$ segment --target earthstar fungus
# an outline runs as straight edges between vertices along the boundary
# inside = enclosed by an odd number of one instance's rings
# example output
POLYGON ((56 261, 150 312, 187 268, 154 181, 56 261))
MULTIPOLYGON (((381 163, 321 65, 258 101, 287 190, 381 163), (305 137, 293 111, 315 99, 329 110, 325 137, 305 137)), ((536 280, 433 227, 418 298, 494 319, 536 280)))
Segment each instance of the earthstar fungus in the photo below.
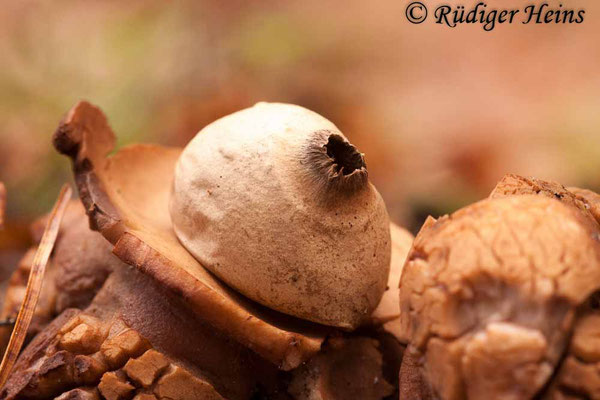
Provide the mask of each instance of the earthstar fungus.
MULTIPOLYGON (((511 399, 552 398, 575 392, 594 398, 590 376, 576 380, 572 366, 580 362, 569 354, 593 354, 581 348, 582 338, 597 335, 581 318, 595 318, 586 305, 600 288, 600 258, 599 227, 586 200, 575 195, 559 184, 508 174, 496 187, 489 198, 466 207, 448 216, 428 220, 417 236, 404 268, 400 286, 400 302, 401 338, 409 343, 402 365, 400 392, 424 399, 475 399, 500 398, 511 399)), ((582 365, 578 371, 592 370, 600 358, 592 355, 590 366, 582 365)), ((586 346, 593 349, 593 341, 586 346)))
MULTIPOLYGON (((169 206, 175 168, 183 149, 151 145, 130 145, 109 156, 114 147, 115 137, 100 109, 83 101, 68 112, 54 135, 54 147, 71 158, 81 202, 68 202, 40 299, 27 334, 28 343, 0 394, 2 400, 26 398, 99 399, 245 400, 259 398, 283 400, 345 400, 350 393, 362 399, 379 400, 396 397, 403 347, 396 338, 399 319, 397 284, 413 235, 389 223, 383 202, 368 180, 364 158, 329 121, 305 109, 291 105, 263 104, 241 112, 263 112, 263 118, 251 117, 247 126, 251 137, 263 135, 265 148, 247 169, 265 176, 258 186, 239 169, 230 167, 228 185, 237 190, 245 183, 264 192, 257 194, 258 206, 291 204, 297 211, 291 221, 307 233, 326 238, 321 248, 311 249, 319 240, 298 239, 290 241, 291 260, 353 250, 356 257, 348 265, 322 262, 347 255, 329 254, 307 263, 316 283, 325 275, 325 286, 307 294, 314 297, 313 304, 301 298, 296 311, 285 309, 285 298, 267 292, 270 301, 281 306, 268 308, 244 296, 212 274, 185 249, 174 232, 169 206), (324 291, 335 299, 329 314, 316 310, 322 304, 324 291), (372 229, 380 242, 359 240, 372 229), (280 186, 278 196, 268 196, 269 188, 280 186), (345 285, 360 300, 338 290, 345 285), (272 130, 254 129, 259 121, 272 130), (304 240, 309 250, 296 248, 304 240), (358 239, 343 238, 351 233, 358 239), (282 124, 288 134, 281 135, 282 124), (338 283, 330 282, 338 274, 338 283)), ((12 316, 20 303, 33 257, 29 250, 11 278, 2 316, 12 316)), ((271 232, 265 227, 253 237, 225 238, 238 247, 259 247, 279 251, 275 234, 288 235, 290 226, 271 232)), ((222 140, 213 142, 212 153, 204 157, 209 170, 233 166, 217 159, 240 154, 235 142, 229 152, 221 144, 230 142, 222 140)), ((279 285, 276 270, 293 264, 276 263, 273 254, 267 255, 274 284, 279 285)), ((46 216, 32 226, 33 241, 39 240, 46 216)), ((227 204, 204 202, 210 216, 219 216, 214 210, 227 204)), ((264 266, 255 264, 254 274, 265 274, 264 266)), ((217 198, 221 187, 207 189, 217 198)), ((284 285, 302 281, 301 274, 284 285)), ((253 199, 247 195, 239 204, 253 199)), ((253 153, 242 151, 241 158, 253 153)))
POLYGON ((296 320, 283 318, 269 310, 252 304, 218 281, 199 264, 178 241, 173 230, 168 205, 174 166, 181 153, 181 149, 150 145, 130 145, 107 158, 115 143, 115 137, 103 113, 96 107, 86 102, 80 102, 70 110, 54 135, 54 146, 61 152, 71 157, 80 196, 90 220, 90 226, 98 231, 114 245, 113 253, 123 261, 138 268, 184 298, 197 313, 218 329, 285 369, 291 369, 317 352, 325 334, 296 320))

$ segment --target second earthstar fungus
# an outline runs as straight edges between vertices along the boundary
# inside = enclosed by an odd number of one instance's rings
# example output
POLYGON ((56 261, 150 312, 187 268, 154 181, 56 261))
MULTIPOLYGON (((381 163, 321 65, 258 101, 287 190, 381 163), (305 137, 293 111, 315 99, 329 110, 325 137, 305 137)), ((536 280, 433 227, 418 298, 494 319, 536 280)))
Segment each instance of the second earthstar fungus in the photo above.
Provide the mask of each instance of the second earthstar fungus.
MULTIPOLYGON (((168 208, 174 167, 183 149, 149 145, 130 145, 111 155, 115 139, 103 113, 85 101, 75 106, 63 119, 54 137, 55 147, 71 158, 81 202, 70 202, 49 267, 49 274, 29 335, 31 341, 22 354, 0 398, 140 398, 201 399, 209 398, 238 400, 260 398, 306 400, 316 398, 342 399, 349 390, 365 400, 379 400, 397 397, 398 374, 403 348, 394 335, 399 313, 396 287, 413 236, 387 221, 381 232, 393 232, 381 245, 390 247, 383 282, 368 308, 359 312, 362 327, 355 331, 327 326, 272 310, 243 296, 204 268, 180 243, 174 232, 168 208), (383 297, 372 317, 369 311, 383 297), (352 382, 347 391, 338 390, 352 382)), ((342 197, 373 190, 363 180, 366 175, 363 156, 332 128, 318 146, 326 170, 345 178, 358 170, 362 178, 345 189, 338 183, 331 187, 342 197)), ((17 304, 30 261, 26 256, 11 282, 4 314, 9 315, 17 304)), ((43 219, 32 228, 36 240, 43 219)), ((367 269, 380 261, 371 261, 363 266, 367 269)))
POLYGON ((428 220, 417 236, 404 268, 400 286, 401 337, 409 342, 403 361, 400 380, 400 393, 416 395, 423 399, 560 398, 576 394, 575 398, 596 398, 599 376, 595 369, 599 363, 594 338, 598 333, 592 322, 598 315, 592 304, 600 288, 600 228, 593 214, 591 201, 598 201, 598 195, 589 193, 587 199, 556 183, 508 175, 498 183, 489 198, 466 207, 448 216, 428 220))

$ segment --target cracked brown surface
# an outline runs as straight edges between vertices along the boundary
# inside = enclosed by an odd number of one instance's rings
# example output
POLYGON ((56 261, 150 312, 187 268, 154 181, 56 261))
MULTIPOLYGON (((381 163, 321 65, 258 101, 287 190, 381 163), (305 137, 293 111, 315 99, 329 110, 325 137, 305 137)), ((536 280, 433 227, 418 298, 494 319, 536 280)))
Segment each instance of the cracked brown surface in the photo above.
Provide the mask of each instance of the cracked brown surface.
POLYGON ((576 310, 600 285, 600 254, 593 224, 581 216, 579 208, 545 196, 513 194, 481 201, 437 221, 429 220, 417 236, 401 281, 401 326, 403 336, 411 341, 410 349, 418 370, 437 396, 445 399, 488 398, 491 392, 498 398, 516 399, 531 398, 544 387, 560 360, 572 331, 576 310))
POLYGON ((543 398, 550 399, 596 400, 600 399, 600 309, 596 293, 580 308, 571 339, 568 351, 565 355, 563 361, 550 385, 549 389, 543 398))
MULTIPOLYGON (((578 309, 570 342, 568 349, 563 356, 562 363, 558 366, 546 392, 539 396, 545 399, 600 399, 600 296, 597 291, 590 295, 587 299, 578 309)), ((498 185, 492 194, 497 196, 501 195, 503 183, 519 181, 521 188, 516 190, 516 194, 529 191, 533 187, 538 195, 544 195, 558 200, 579 210, 584 219, 589 221, 593 218, 600 223, 600 195, 590 190, 573 187, 566 189, 560 184, 533 179, 511 176, 507 176, 498 185), (539 191, 540 186, 547 189, 539 191)), ((598 229, 596 224, 590 224, 592 230, 598 229)), ((600 288, 600 282, 596 282, 600 288)))
POLYGON ((113 149, 115 138, 101 110, 82 101, 69 112, 59 127, 54 138, 55 148, 72 158, 79 193, 90 219, 90 224, 114 245, 114 253, 122 260, 156 279, 190 304, 198 314, 212 326, 285 369, 291 369, 318 352, 327 330, 315 325, 284 316, 253 303, 235 293, 213 277, 182 247, 173 232, 168 211, 168 201, 174 164, 182 149, 147 145, 130 146, 107 158, 107 154, 113 149))
POLYGON ((55 320, 44 335, 38 336, 24 354, 22 359, 1 395, 3 399, 43 399, 56 397, 61 400, 72 399, 90 399, 125 400, 134 398, 161 399, 223 399, 209 382, 173 362, 162 354, 150 348, 150 343, 136 331, 131 329, 122 321, 117 319, 107 323, 91 316, 71 309, 55 320))
MULTIPOLYGON (((375 338, 367 337, 337 338, 330 340, 325 349, 304 366, 293 371, 289 388, 271 392, 238 392, 245 384, 240 376, 222 375, 218 379, 197 367, 207 362, 195 360, 192 366, 188 360, 172 358, 173 351, 163 342, 156 346, 126 323, 127 315, 107 318, 112 313, 101 307, 102 318, 91 314, 98 311, 92 307, 84 313, 74 309, 68 309, 35 338, 23 354, 0 399, 104 399, 108 400, 135 399, 141 400, 162 399, 248 399, 261 398, 275 400, 291 399, 286 391, 297 400, 344 400, 357 397, 362 400, 382 400, 395 391, 397 386, 389 384, 389 376, 397 374, 400 356, 397 342, 389 343, 381 336, 375 338), (390 361, 395 364, 390 371, 390 361)), ((247 363, 240 355, 233 360, 222 349, 216 349, 221 364, 235 368, 247 363)), ((256 370, 255 364, 252 368, 257 375, 265 376, 265 370, 256 370)), ((291 379, 280 377, 281 383, 286 383, 291 379)), ((194 352, 194 347, 186 347, 187 352, 194 352)), ((203 353, 202 357, 211 357, 210 353, 203 353)))

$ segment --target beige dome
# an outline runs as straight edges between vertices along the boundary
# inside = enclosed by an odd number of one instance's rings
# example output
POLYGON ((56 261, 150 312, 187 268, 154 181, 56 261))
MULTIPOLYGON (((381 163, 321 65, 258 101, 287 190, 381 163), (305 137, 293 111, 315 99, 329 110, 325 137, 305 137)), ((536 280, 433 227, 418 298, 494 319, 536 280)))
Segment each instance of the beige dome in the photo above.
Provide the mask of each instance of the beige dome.
POLYGON ((200 263, 242 294, 272 309, 316 322, 351 329, 364 322, 377 305, 385 289, 390 265, 390 243, 389 220, 383 200, 369 180, 363 157, 331 122, 319 115, 302 107, 286 104, 260 103, 252 107, 229 115, 205 127, 188 145, 177 162, 170 206, 171 219, 178 238, 200 263))

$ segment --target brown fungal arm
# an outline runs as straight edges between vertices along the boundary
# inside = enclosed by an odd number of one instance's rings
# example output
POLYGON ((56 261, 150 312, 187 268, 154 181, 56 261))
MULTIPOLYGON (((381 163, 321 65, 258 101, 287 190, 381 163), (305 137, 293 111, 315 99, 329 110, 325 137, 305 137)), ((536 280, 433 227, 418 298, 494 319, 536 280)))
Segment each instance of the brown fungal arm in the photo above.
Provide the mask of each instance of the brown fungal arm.
POLYGON ((293 368, 319 350, 325 333, 320 328, 267 310, 238 296, 218 281, 200 265, 179 243, 172 230, 168 209, 168 201, 174 164, 181 150, 147 145, 131 146, 108 158, 104 158, 114 144, 114 135, 101 111, 88 103, 82 101, 72 109, 61 123, 54 137, 54 144, 58 151, 69 156, 72 160, 79 193, 93 228, 99 230, 115 247, 114 252, 121 259, 153 277, 181 296, 211 325, 285 369, 293 368))
POLYGON ((373 313, 371 317, 373 325, 383 325, 384 329, 392 334, 400 340, 399 333, 399 323, 400 309, 398 301, 399 295, 399 286, 400 278, 405 261, 413 242, 414 238, 412 234, 403 228, 391 222, 390 227, 390 231, 392 243, 392 250, 389 276, 386 290, 378 306, 373 313))

